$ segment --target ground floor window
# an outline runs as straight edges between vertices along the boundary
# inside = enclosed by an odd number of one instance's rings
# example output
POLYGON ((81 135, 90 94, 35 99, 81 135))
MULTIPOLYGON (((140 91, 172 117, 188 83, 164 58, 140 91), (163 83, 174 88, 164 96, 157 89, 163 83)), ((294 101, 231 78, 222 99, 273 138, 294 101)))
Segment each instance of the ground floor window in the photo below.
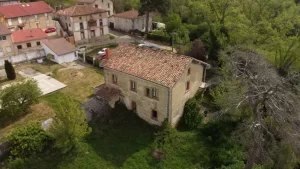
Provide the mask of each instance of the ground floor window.
POLYGON ((35 43, 38 45, 36 46, 40 46, 41 45, 39 41, 35 43))
POLYGON ((158 115, 156 110, 152 110, 152 118, 153 120, 157 120, 158 115))
POLYGON ((22 45, 17 45, 18 50, 19 49, 22 49, 22 45))
POLYGON ((137 106, 136 102, 132 101, 131 105, 132 109, 133 112, 137 112, 137 106))

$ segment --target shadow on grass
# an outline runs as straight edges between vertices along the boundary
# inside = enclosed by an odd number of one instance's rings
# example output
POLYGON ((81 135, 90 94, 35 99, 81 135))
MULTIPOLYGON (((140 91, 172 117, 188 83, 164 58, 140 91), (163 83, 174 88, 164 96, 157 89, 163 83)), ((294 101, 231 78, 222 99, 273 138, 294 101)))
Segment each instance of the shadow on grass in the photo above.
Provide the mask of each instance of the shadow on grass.
POLYGON ((126 160, 135 153, 147 147, 153 143, 154 138, 154 134, 157 130, 157 127, 152 126, 147 123, 141 119, 134 113, 129 111, 122 105, 119 105, 113 110, 111 120, 102 123, 98 122, 93 122, 91 125, 93 129, 92 133, 88 139, 88 143, 94 150, 100 156, 106 160, 109 161, 117 167, 121 167, 126 160))

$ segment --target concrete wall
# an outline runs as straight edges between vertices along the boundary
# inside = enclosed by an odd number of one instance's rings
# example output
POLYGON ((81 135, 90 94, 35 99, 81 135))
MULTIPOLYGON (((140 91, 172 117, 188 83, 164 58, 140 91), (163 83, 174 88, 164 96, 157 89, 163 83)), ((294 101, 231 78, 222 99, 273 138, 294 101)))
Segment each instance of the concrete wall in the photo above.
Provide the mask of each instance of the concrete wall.
POLYGON ((0 67, 3 67, 4 65, 4 61, 7 60, 8 60, 14 64, 23 62, 32 60, 44 57, 46 56, 44 49, 38 49, 40 50, 35 50, 33 51, 20 54, 6 57, 1 57, 0 60, 0 67))
POLYGON ((6 40, 0 40, 0 49, 1 47, 0 54, 0 58, 3 57, 13 55, 15 54, 15 50, 13 45, 11 35, 1 35, 6 37, 6 40))
POLYGON ((171 102, 172 102, 171 107, 171 113, 170 118, 173 125, 175 125, 183 114, 183 111, 185 103, 196 94, 198 90, 202 83, 203 76, 204 66, 196 63, 191 63, 187 69, 185 71, 182 76, 172 89, 172 93, 171 102), (190 88, 187 92, 186 88, 188 80, 190 83, 190 88), (190 68, 190 75, 188 75, 188 68, 190 68))
POLYGON ((148 81, 139 78, 120 72, 108 69, 104 69, 105 78, 105 82, 116 86, 121 89, 122 93, 121 99, 125 104, 128 109, 132 109, 132 101, 136 102, 137 106, 137 115, 146 121, 151 124, 160 125, 164 120, 167 116, 168 108, 168 94, 169 90, 167 87, 148 81), (157 99, 151 98, 146 96, 146 88, 150 88, 150 94, 152 88, 156 88, 158 95, 157 99), (130 88, 130 81, 136 81, 136 91, 132 91, 130 88), (117 76, 118 80, 118 85, 113 84, 112 76, 113 74, 117 76), (157 111, 157 120, 152 119, 152 110, 157 111))
POLYGON ((13 31, 15 30, 19 30, 19 29, 17 25, 24 23, 25 25, 26 26, 22 29, 27 29, 41 27, 39 28, 45 29, 54 25, 53 20, 52 21, 53 14, 51 13, 44 13, 42 14, 33 15, 7 19, 3 20, 4 24, 8 27, 13 27, 15 28, 11 30, 13 31), (36 18, 37 16, 37 20, 36 18))
MULTIPOLYGON (((114 29, 116 29, 128 32, 128 31, 138 29, 136 30, 145 31, 146 23, 146 18, 145 16, 139 17, 135 19, 131 19, 123 18, 113 16, 109 18, 109 22, 113 22, 114 24, 114 29)), ((152 27, 152 17, 150 17, 149 19, 149 23, 148 27, 150 31, 152 27)))

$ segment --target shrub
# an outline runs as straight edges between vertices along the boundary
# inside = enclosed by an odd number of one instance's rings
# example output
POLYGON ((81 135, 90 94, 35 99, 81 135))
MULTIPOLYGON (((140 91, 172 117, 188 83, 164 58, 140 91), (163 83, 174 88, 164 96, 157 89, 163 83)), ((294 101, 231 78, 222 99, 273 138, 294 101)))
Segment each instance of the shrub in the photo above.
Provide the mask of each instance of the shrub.
POLYGON ((15 70, 11 63, 7 60, 5 60, 5 64, 4 65, 7 76, 7 77, 9 80, 13 80, 16 79, 16 75, 15 70))
POLYGON ((11 169, 24 169, 25 167, 25 163, 23 159, 19 158, 12 159, 12 157, 8 162, 8 168, 11 169))
POLYGON ((30 123, 25 126, 21 128, 15 129, 8 137, 8 139, 11 145, 10 150, 10 154, 14 157, 20 157, 22 158, 36 155, 43 151, 46 146, 50 143, 51 139, 47 135, 43 129, 41 128, 41 124, 38 122, 32 122, 34 123, 30 123))
POLYGON ((111 40, 117 38, 113 35, 109 34, 109 39, 111 40))
POLYGON ((186 126, 190 129, 196 129, 202 124, 204 116, 200 113, 200 109, 197 103, 196 99, 192 99, 188 101, 185 106, 184 109, 183 119, 186 126))

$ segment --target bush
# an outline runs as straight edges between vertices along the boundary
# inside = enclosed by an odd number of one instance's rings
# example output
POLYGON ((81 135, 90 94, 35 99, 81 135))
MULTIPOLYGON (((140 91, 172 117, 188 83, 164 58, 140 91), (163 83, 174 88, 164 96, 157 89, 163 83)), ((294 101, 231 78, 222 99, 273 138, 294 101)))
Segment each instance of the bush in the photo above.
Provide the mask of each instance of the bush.
POLYGON ((171 42, 171 39, 170 35, 169 35, 166 33, 160 30, 157 30, 150 34, 151 33, 147 34, 147 39, 157 41, 169 43, 171 42))
POLYGON ((25 168, 25 164, 24 160, 20 158, 15 158, 17 159, 10 159, 8 162, 8 168, 11 169, 24 169, 25 168))
POLYGON ((109 39, 111 40, 117 38, 113 35, 109 34, 109 39))
POLYGON ((200 109, 197 103, 196 99, 192 99, 188 101, 185 106, 184 109, 183 119, 186 126, 190 129, 196 129, 202 124, 204 116, 200 113, 200 109))
POLYGON ((34 156, 42 152, 46 146, 50 143, 51 139, 47 135, 43 129, 41 128, 41 124, 38 122, 33 122, 35 123, 30 123, 25 126, 21 128, 15 129, 8 137, 8 139, 11 145, 10 148, 10 154, 14 157, 20 157, 22 158, 27 157, 34 156))
POLYGON ((4 65, 7 76, 7 77, 9 80, 13 80, 16 79, 16 75, 15 70, 11 63, 7 60, 5 60, 5 64, 4 65))

